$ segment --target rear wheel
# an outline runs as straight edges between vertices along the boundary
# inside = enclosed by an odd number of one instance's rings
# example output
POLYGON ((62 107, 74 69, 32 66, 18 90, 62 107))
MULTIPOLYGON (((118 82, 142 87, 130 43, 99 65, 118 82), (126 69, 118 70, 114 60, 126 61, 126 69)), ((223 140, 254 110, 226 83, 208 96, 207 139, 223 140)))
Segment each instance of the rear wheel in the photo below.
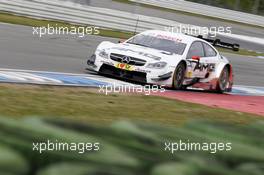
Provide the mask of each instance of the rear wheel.
POLYGON ((228 87, 230 74, 229 71, 228 67, 225 67, 222 71, 220 76, 219 78, 217 91, 220 93, 222 93, 226 91, 228 87))
POLYGON ((178 64, 177 68, 175 70, 173 80, 173 85, 174 89, 178 90, 183 89, 185 89, 185 86, 183 84, 184 79, 186 70, 186 67, 184 63, 182 62, 179 64, 178 64))

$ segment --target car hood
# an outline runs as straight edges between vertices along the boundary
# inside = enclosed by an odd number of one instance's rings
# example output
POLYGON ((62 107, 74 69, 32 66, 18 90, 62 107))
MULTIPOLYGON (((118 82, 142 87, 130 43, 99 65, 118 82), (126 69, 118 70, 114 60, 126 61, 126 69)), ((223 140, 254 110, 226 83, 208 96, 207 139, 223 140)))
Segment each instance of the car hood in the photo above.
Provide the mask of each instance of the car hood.
POLYGON ((178 59, 177 58, 181 59, 182 56, 180 55, 173 54, 169 52, 164 51, 136 45, 132 44, 125 43, 121 43, 119 44, 115 44, 108 48, 107 51, 109 54, 114 53, 124 55, 141 59, 145 60, 148 62, 156 62, 161 61, 170 62, 174 59, 178 59))

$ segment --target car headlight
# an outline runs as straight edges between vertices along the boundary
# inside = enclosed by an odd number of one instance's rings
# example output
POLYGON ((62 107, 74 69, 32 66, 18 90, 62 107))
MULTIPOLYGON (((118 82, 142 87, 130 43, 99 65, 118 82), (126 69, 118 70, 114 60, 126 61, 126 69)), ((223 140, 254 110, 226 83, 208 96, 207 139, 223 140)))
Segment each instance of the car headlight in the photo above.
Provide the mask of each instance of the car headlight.
POLYGON ((158 62, 154 63, 150 63, 145 67, 149 68, 160 69, 164 68, 167 64, 166 62, 158 62))
POLYGON ((105 50, 101 50, 103 51, 99 51, 99 56, 103 58, 108 59, 109 55, 105 50))

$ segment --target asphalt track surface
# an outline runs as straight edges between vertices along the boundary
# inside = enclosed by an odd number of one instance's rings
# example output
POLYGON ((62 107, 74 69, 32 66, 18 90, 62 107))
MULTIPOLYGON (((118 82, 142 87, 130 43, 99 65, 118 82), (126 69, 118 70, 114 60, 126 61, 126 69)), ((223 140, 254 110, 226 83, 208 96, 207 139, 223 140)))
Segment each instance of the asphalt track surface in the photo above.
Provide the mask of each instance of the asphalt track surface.
MULTIPOLYGON (((180 12, 171 12, 155 9, 143 7, 139 5, 137 6, 129 4, 116 2, 111 0, 70 0, 70 1, 85 5, 89 5, 93 6, 113 9, 125 11, 133 13, 162 18, 173 20, 181 23, 190 24, 205 27, 232 27, 232 33, 242 35, 250 36, 260 38, 264 38, 264 28, 248 26, 249 25, 243 25, 236 23, 219 20, 192 15, 188 15, 180 12)), ((231 39, 221 36, 216 36, 223 41, 234 43, 239 43, 241 47, 246 49, 260 52, 264 52, 264 45, 247 42, 237 39, 231 39)), ((69 1, 69 0, 65 0, 65 1, 69 1)))
MULTIPOLYGON (((43 71, 51 71, 71 73, 85 73, 86 63, 87 57, 91 55, 100 42, 106 40, 114 42, 117 42, 117 39, 101 37, 99 36, 87 36, 83 38, 80 38, 76 36, 61 36, 45 36, 41 38, 36 35, 32 35, 32 27, 4 24, 0 24, 0 68, 21 69, 43 71)), ((223 54, 228 57, 234 67, 235 75, 235 84, 239 85, 260 86, 264 87, 264 59, 261 59, 252 57, 242 56, 231 54, 223 54)))

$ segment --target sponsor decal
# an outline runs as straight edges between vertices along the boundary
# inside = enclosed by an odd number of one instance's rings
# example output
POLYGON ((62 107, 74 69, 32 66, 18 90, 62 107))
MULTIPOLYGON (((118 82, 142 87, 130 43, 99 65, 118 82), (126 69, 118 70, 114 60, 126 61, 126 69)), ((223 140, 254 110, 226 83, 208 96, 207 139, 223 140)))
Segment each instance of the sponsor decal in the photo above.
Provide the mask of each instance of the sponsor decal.
POLYGON ((198 70, 201 71, 205 71, 208 70, 206 71, 211 72, 215 70, 215 64, 208 64, 204 63, 200 63, 198 64, 194 67, 194 71, 198 70))
POLYGON ((188 62, 187 63, 188 67, 186 68, 188 69, 187 72, 186 77, 189 78, 199 77, 200 78, 204 78, 209 75, 207 74, 215 71, 215 64, 213 63, 202 63, 195 61, 190 61, 188 62))
POLYGON ((195 61, 188 61, 187 64, 188 68, 193 68, 193 71, 206 71, 211 72, 215 71, 215 64, 213 63, 203 63, 195 61))
POLYGON ((193 76, 192 71, 188 71, 187 74, 187 78, 192 78, 192 74, 193 76))
POLYGON ((143 56, 153 59, 158 61, 161 60, 161 57, 156 56, 151 54, 142 52, 140 51, 136 51, 131 49, 118 47, 112 47, 112 49, 119 50, 120 51, 131 52, 136 53, 143 56))
POLYGON ((156 37, 161 39, 170 40, 176 42, 182 42, 182 39, 176 37, 165 35, 158 34, 156 37))
POLYGON ((138 68, 136 68, 135 71, 140 72, 147 73, 151 73, 151 71, 150 70, 146 70, 138 68))
POLYGON ((124 63, 118 63, 114 66, 116 67, 123 70, 132 71, 134 70, 134 66, 124 63))

